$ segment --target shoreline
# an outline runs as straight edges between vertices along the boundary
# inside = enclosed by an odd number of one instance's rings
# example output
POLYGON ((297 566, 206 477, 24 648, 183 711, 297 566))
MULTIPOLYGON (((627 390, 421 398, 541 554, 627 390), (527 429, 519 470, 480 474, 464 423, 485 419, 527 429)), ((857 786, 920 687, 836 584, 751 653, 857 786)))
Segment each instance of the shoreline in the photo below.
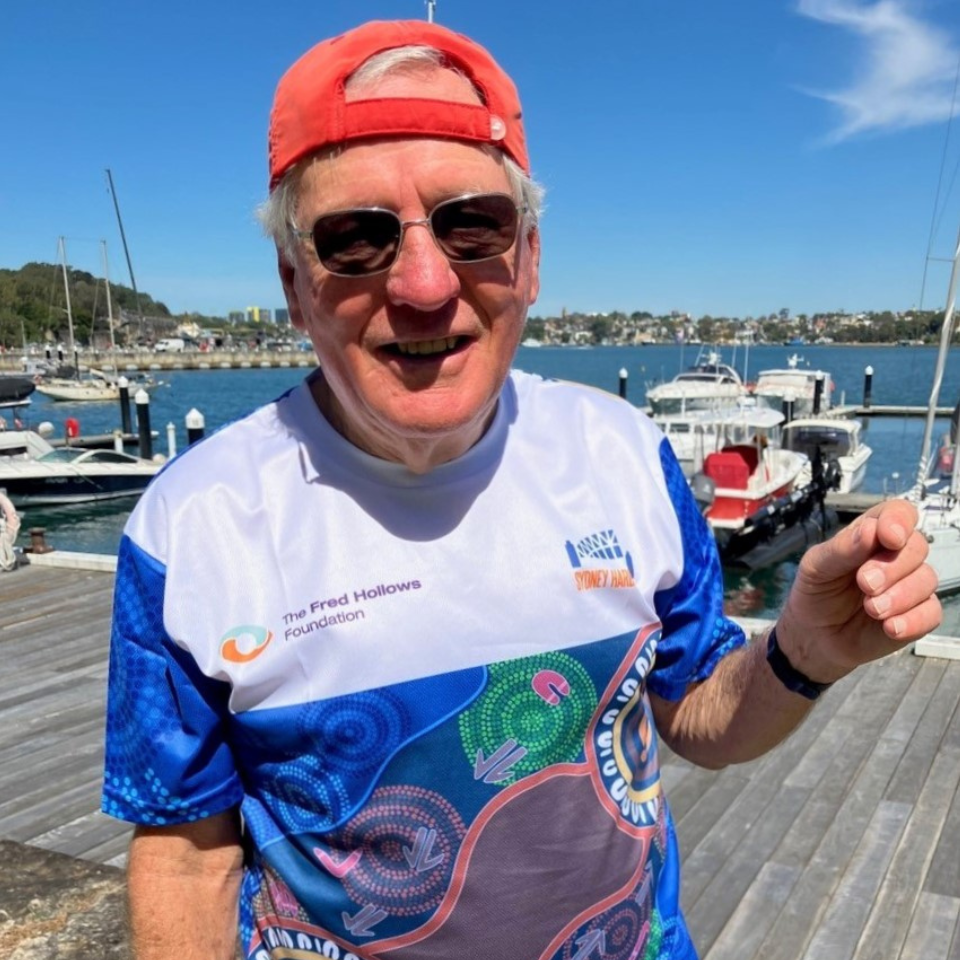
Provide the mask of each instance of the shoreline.
MULTIPOLYGON (((84 372, 92 368, 118 374, 158 371, 237 369, 312 368, 319 363, 313 351, 252 350, 248 349, 217 349, 205 351, 192 350, 174 353, 156 353, 147 350, 121 351, 115 358, 107 351, 95 350, 81 352, 80 367, 84 372)), ((817 349, 825 347, 846 349, 935 348, 936 345, 857 342, 845 343, 796 345, 773 343, 749 344, 751 350, 768 348, 817 349)), ((612 348, 619 349, 678 347, 672 342, 641 343, 637 344, 619 343, 591 345, 558 344, 540 342, 538 349, 575 350, 612 348)), ((30 362, 40 362, 46 358, 42 355, 9 350, 0 355, 0 372, 23 373, 24 359, 30 362)), ((744 344, 718 344, 718 348, 744 348, 744 344)), ((518 355, 535 348, 521 344, 518 355)), ((65 353, 63 362, 70 362, 65 353)))

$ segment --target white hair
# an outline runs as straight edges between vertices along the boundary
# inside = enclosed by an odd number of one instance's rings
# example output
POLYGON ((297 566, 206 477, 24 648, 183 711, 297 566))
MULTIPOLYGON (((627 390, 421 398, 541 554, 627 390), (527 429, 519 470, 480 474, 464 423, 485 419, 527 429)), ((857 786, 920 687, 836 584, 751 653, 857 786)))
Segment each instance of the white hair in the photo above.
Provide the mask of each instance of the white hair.
MULTIPOLYGON (((289 259, 293 259, 297 241, 296 228, 300 183, 304 170, 311 164, 323 161, 339 153, 340 147, 332 147, 318 152, 302 160, 285 173, 279 183, 257 210, 257 216, 266 235, 272 237, 278 248, 289 259)), ((406 46, 385 51, 366 60, 348 79, 346 89, 350 93, 365 92, 374 87, 386 77, 404 73, 410 74, 446 69, 465 76, 449 63, 441 52, 429 46, 406 46)), ((529 230, 537 226, 543 209, 544 188, 530 176, 510 157, 494 147, 486 145, 503 162, 512 195, 524 209, 524 224, 529 230)))

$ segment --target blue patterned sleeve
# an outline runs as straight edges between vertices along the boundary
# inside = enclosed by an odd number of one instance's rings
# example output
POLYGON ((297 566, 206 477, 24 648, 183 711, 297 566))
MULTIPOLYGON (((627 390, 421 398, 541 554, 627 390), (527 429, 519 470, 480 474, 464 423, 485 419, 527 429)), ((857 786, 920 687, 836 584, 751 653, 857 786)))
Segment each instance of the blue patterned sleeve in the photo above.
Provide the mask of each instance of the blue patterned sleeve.
POLYGON ((648 680, 649 690, 666 699, 676 701, 685 694, 690 684, 705 680, 724 656, 747 642, 742 629, 723 614, 723 578, 714 538, 696 503, 668 441, 664 437, 660 449, 660 458, 668 492, 678 520, 683 552, 683 570, 681 578, 673 587, 658 592, 655 597, 656 608, 662 625, 662 639, 658 646, 655 666, 648 680))
POLYGON ((170 639, 163 626, 165 568, 124 536, 120 546, 115 590, 108 687, 105 768, 101 809, 109 815, 136 823, 158 825, 180 823, 204 818, 238 805, 243 795, 226 738, 228 686, 203 675, 191 657, 170 639))

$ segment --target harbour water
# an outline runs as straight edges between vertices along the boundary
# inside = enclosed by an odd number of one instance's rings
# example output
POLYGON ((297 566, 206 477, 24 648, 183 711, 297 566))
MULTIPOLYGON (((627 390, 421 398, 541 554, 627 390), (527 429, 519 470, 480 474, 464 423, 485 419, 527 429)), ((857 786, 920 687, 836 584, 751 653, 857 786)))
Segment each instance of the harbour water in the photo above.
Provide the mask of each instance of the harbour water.
MULTIPOLYGON (((761 346, 722 352, 723 361, 732 364, 750 382, 761 370, 785 367, 791 354, 799 356, 799 367, 826 370, 835 384, 833 403, 859 404, 863 396, 865 367, 873 367, 872 402, 876 405, 926 406, 937 356, 934 347, 761 346)), ((193 408, 203 413, 208 433, 279 395, 299 382, 307 371, 294 367, 257 368, 232 370, 173 371, 159 374, 166 383, 152 391, 150 407, 151 427, 160 434, 154 444, 155 452, 166 453, 168 424, 172 424, 179 450, 186 444, 185 415, 193 408)), ((521 348, 514 366, 540 375, 584 383, 615 393, 619 389, 621 370, 626 371, 627 399, 642 406, 647 385, 670 378, 696 359, 696 348, 672 346, 571 348, 561 347, 521 348)), ((114 554, 132 501, 109 504, 28 510, 22 528, 41 526, 47 530, 47 539, 55 548, 114 554)), ((915 475, 923 431, 923 419, 868 418, 864 437, 874 451, 863 490, 870 492, 898 494, 910 486, 915 475)), ((792 581, 797 563, 787 562, 760 572, 729 571, 725 574, 729 612, 744 616, 774 616, 792 581)), ((62 437, 67 416, 79 419, 81 434, 109 433, 121 425, 117 404, 63 404, 35 394, 26 418, 33 427, 46 419, 62 437)), ((960 363, 945 372, 940 404, 951 408, 960 396, 960 363)), ((960 597, 946 600, 944 632, 960 636, 960 597)), ((947 430, 947 421, 938 422, 937 435, 947 430)))

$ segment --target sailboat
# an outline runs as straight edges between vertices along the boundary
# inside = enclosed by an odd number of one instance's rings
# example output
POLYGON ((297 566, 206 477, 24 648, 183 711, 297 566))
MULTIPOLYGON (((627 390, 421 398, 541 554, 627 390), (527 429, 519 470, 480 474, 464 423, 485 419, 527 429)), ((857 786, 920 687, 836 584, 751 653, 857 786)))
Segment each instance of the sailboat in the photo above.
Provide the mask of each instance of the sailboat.
MULTIPOLYGON (((76 377, 58 377, 42 378, 36 387, 37 391, 55 401, 82 402, 119 400, 120 390, 116 377, 95 369, 90 369, 86 376, 81 376, 75 343, 67 266, 65 238, 60 237, 58 241, 58 253, 60 257, 65 292, 70 352, 75 359, 76 377)), ((111 341, 113 337, 113 321, 108 278, 107 281, 107 299, 111 341)), ((106 248, 104 242, 103 251, 105 277, 107 275, 106 248)))
MULTIPOLYGON (((907 496, 915 505, 919 514, 918 528, 925 536, 929 545, 928 561, 939 576, 938 595, 960 591, 960 473, 960 457, 939 455, 932 458, 933 436, 944 371, 956 323, 956 300, 958 279, 960 275, 960 234, 953 258, 945 312, 926 419, 916 484, 907 496)), ((955 454, 956 435, 953 440, 955 454)))

